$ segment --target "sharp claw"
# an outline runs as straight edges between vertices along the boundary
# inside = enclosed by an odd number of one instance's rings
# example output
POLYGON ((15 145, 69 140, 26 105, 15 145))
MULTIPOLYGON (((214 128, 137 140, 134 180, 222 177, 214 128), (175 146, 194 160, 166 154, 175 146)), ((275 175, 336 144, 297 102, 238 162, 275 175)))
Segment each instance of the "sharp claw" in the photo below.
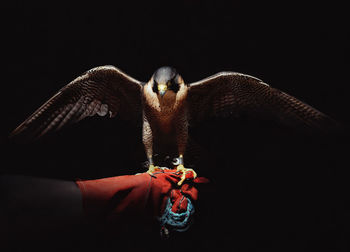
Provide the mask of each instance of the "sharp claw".
POLYGON ((192 172, 193 176, 193 178, 194 180, 197 176, 196 172, 192 169, 186 168, 182 165, 178 165, 177 167, 177 171, 182 173, 180 180, 177 184, 179 185, 177 186, 181 186, 185 180, 186 179, 186 175, 188 172, 192 172))
POLYGON ((180 180, 177 184, 179 186, 181 186, 185 179, 186 179, 186 175, 187 174, 183 173, 180 180))
POLYGON ((149 168, 147 172, 147 173, 151 175, 157 170, 155 169, 159 169, 159 167, 158 166, 150 165, 149 164, 149 168))

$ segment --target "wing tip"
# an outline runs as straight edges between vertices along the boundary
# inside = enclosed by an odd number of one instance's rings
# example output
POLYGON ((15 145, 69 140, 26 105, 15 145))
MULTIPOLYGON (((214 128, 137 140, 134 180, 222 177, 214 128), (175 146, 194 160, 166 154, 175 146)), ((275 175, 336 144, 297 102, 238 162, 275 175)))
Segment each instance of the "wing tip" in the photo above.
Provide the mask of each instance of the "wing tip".
POLYGON ((27 127, 24 125, 20 125, 11 132, 8 134, 7 139, 10 143, 20 144, 24 144, 32 142, 37 139, 35 137, 35 136, 28 134, 30 133, 26 131, 27 127))
POLYGON ((346 128, 344 124, 328 116, 329 115, 322 114, 322 118, 321 119, 317 121, 313 121, 306 125, 307 131, 310 135, 317 136, 324 136, 328 137, 339 136, 343 135, 345 132, 346 128))
POLYGON ((16 137, 20 135, 21 135, 21 134, 25 129, 26 128, 24 123, 23 123, 18 126, 12 131, 8 134, 8 138, 11 139, 16 137))

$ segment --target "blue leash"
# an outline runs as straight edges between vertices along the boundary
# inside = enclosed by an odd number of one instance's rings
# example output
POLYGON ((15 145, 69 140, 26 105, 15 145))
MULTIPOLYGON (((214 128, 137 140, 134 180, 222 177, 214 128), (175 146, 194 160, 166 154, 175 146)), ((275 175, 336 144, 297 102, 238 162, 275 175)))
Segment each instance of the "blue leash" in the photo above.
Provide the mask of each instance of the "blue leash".
POLYGON ((192 221, 192 217, 195 211, 194 207, 190 199, 186 197, 188 201, 187 208, 185 212, 181 213, 174 213, 172 210, 173 203, 172 205, 170 198, 168 198, 166 207, 163 214, 159 219, 161 227, 161 233, 162 237, 167 238, 168 238, 169 233, 169 229, 175 231, 180 232, 184 232, 188 230, 191 225, 192 221))

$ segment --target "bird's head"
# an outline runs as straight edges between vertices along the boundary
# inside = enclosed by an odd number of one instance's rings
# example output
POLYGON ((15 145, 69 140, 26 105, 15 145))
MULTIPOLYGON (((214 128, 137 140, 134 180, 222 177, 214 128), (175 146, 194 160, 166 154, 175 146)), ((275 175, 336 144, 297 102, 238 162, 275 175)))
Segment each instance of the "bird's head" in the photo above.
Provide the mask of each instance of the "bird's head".
POLYGON ((162 97, 168 92, 172 92, 176 94, 178 92, 182 85, 185 85, 183 80, 182 78, 177 72, 174 68, 165 66, 160 68, 156 70, 152 77, 153 82, 152 85, 153 92, 157 93, 160 97, 162 97))

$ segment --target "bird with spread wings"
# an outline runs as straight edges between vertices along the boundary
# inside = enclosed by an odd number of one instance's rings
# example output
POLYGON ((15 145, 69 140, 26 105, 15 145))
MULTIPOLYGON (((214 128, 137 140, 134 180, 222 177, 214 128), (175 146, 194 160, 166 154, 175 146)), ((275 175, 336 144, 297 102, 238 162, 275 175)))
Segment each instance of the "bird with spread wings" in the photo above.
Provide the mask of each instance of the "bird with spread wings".
POLYGON ((234 72, 221 72, 197 82, 188 85, 173 67, 160 67, 152 76, 148 82, 141 82, 129 76, 114 66, 104 66, 94 68, 81 75, 60 90, 13 131, 11 136, 25 136, 31 139, 40 137, 51 131, 58 130, 68 124, 77 122, 87 117, 96 115, 114 117, 118 115, 121 119, 136 122, 142 122, 142 139, 149 164, 148 173, 152 174, 156 168, 153 159, 156 146, 160 148, 175 148, 178 155, 177 171, 183 174, 178 184, 181 185, 185 179, 185 173, 191 170, 196 177, 194 170, 184 167, 184 156, 189 136, 188 125, 197 125, 210 118, 234 118, 241 114, 267 118, 295 127, 321 131, 329 128, 336 124, 331 118, 310 106, 252 76, 234 72))

